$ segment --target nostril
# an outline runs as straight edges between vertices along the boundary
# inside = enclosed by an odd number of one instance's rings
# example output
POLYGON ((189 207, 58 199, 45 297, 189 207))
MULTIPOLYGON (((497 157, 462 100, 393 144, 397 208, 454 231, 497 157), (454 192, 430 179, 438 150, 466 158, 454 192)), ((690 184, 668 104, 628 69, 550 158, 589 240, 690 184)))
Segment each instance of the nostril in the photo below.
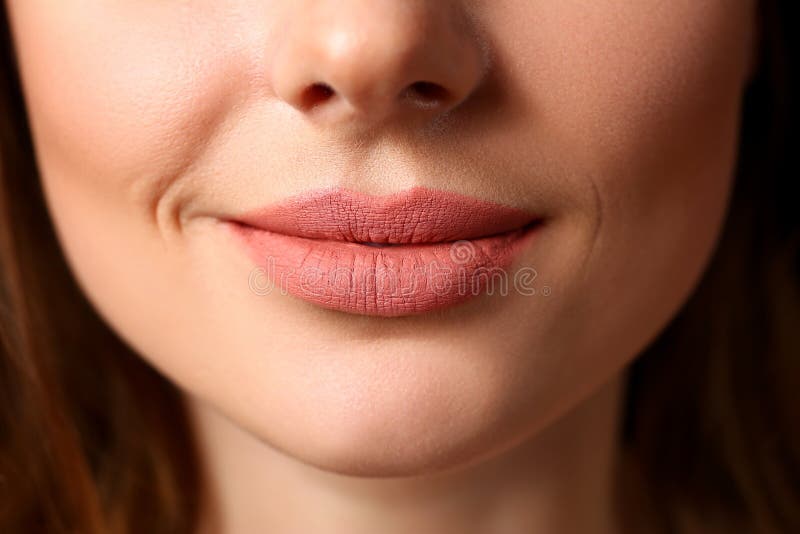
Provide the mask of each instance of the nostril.
POLYGON ((450 96, 448 90, 436 83, 424 81, 420 81, 410 84, 403 92, 401 97, 409 100, 418 105, 426 106, 434 106, 446 101, 450 96))
POLYGON ((301 96, 301 104, 304 109, 309 110, 323 103, 332 97, 336 92, 329 86, 323 83, 315 83, 304 90, 301 96))

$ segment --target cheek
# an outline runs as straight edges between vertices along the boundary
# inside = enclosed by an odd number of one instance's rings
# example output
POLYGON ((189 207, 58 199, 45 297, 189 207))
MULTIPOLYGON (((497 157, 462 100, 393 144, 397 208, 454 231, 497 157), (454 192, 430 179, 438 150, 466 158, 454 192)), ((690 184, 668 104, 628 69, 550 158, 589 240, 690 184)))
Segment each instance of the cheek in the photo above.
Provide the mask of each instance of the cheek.
POLYGON ((749 67, 754 2, 679 0, 665 3, 653 0, 567 0, 532 4, 518 0, 511 11, 498 10, 494 26, 505 30, 497 40, 518 108, 525 108, 529 124, 524 142, 534 146, 548 170, 572 193, 591 188, 595 206, 564 206, 554 257, 563 258, 574 249, 583 257, 567 262, 553 260, 540 270, 561 298, 557 315, 570 319, 554 326, 548 349, 587 357, 575 364, 601 366, 599 359, 588 360, 599 353, 633 359, 687 299, 709 259, 722 224, 733 179, 742 93, 749 67), (580 216, 590 212, 596 215, 589 224, 580 216), (577 247, 566 236, 579 238, 577 247))
MULTIPOLYGON (((197 367, 179 357, 187 352, 186 340, 210 337, 198 324, 212 324, 225 309, 222 296, 214 300, 204 288, 219 286, 208 282, 192 263, 193 258, 177 240, 165 245, 157 210, 164 207, 163 191, 184 175, 212 136, 221 130, 239 94, 237 84, 248 78, 234 75, 250 65, 240 52, 234 52, 233 20, 219 15, 209 3, 194 18, 183 12, 195 2, 139 2, 12 0, 9 14, 45 198, 67 259, 85 293, 108 323, 141 354, 156 354, 162 362, 175 362, 181 377, 190 377, 197 367), (218 310, 208 310, 208 301, 216 302, 218 310)), ((186 199, 196 193, 187 189, 186 199)))
POLYGON ((626 275, 632 285, 639 277, 644 293, 668 302, 687 292, 707 261, 721 227, 732 183, 738 140, 740 102, 749 64, 749 21, 752 17, 745 1, 732 11, 728 1, 674 2, 666 13, 648 12, 620 26, 637 29, 629 33, 610 30, 581 69, 587 74, 578 98, 592 111, 582 129, 575 118, 563 133, 594 182, 604 221, 596 246, 599 257, 626 259, 626 275), (646 274, 659 283, 648 289, 646 274))
POLYGON ((233 39, 220 37, 228 28, 225 19, 215 18, 212 11, 205 9, 202 17, 189 17, 183 2, 168 8, 140 4, 136 7, 116 2, 72 2, 56 3, 44 0, 28 0, 14 4, 11 13, 30 121, 45 182, 64 176, 72 186, 100 196, 104 202, 116 199, 130 207, 150 209, 160 190, 191 163, 232 104, 236 77, 229 74, 241 66, 241 58, 225 47, 233 39))
POLYGON ((615 0, 592 2, 569 0, 548 12, 541 24, 544 53, 535 71, 542 79, 542 91, 533 94, 534 113, 539 109, 544 143, 550 144, 552 154, 569 154, 563 163, 594 182, 603 202, 607 203, 609 215, 652 216, 659 206, 680 204, 710 189, 717 191, 729 178, 726 167, 730 165, 737 129, 741 92, 749 62, 751 2, 738 2, 735 10, 723 0, 662 2, 615 0))
POLYGON ((750 65, 755 1, 742 2, 681 0, 665 3, 652 0, 567 0, 530 7, 519 1, 494 24, 508 29, 503 57, 513 58, 509 64, 530 115, 532 139, 562 175, 593 185, 603 225, 598 239, 608 236, 619 242, 597 244, 623 252, 623 243, 635 243, 647 251, 654 240, 664 239, 666 243, 697 242, 707 249, 726 203, 735 155, 742 90, 750 65))

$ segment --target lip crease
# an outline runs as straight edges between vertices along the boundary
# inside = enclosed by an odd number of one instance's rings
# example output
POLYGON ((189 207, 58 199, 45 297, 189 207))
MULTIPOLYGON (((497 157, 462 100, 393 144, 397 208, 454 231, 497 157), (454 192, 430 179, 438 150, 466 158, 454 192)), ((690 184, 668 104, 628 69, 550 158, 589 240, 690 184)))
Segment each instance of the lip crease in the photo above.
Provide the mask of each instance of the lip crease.
POLYGON ((271 284, 298 298, 325 308, 364 315, 395 316, 418 314, 453 306, 483 293, 492 275, 507 271, 542 221, 542 217, 522 209, 447 191, 418 186, 401 192, 378 196, 341 188, 320 189, 294 196, 282 202, 250 211, 224 221, 255 263, 264 268, 271 284))

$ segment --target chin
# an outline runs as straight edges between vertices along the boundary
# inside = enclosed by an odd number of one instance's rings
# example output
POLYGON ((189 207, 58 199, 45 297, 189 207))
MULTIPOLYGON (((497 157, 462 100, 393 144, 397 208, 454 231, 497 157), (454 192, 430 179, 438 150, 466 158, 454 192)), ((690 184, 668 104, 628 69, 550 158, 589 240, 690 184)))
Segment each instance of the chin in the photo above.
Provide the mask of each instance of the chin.
POLYGON ((533 410, 520 408, 520 383, 512 384, 510 374, 477 371, 477 355, 466 352, 436 353, 418 351, 391 355, 327 354, 324 363, 305 360, 295 375, 285 374, 278 380, 263 385, 246 397, 254 399, 246 404, 223 392, 219 405, 231 422, 280 453, 327 472, 360 477, 400 477, 426 475, 463 468, 508 447, 531 433, 535 425, 543 419, 533 410))

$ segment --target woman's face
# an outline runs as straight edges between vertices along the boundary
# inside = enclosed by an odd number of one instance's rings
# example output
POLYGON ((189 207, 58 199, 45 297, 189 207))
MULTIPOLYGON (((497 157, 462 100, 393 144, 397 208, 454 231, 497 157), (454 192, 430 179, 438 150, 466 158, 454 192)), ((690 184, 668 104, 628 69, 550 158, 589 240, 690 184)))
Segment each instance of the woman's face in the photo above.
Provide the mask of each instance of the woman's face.
POLYGON ((47 204, 72 270, 92 303, 115 331, 162 373, 266 442, 308 463, 350 474, 414 473, 467 461, 529 436, 618 374, 660 332, 688 298, 708 262, 724 220, 736 154, 741 95, 753 66, 755 0, 509 0, 502 2, 478 0, 182 0, 167 2, 123 0, 6 0, 47 204), (524 288, 486 294, 440 311, 385 317, 332 310, 280 291, 256 292, 250 276, 258 266, 223 221, 310 190, 337 186, 376 196, 418 186, 455 192, 528 210, 545 218, 513 265, 536 273, 524 288), (456 100, 418 106, 396 97, 409 82, 430 81, 456 100), (310 89, 315 83, 326 83, 334 92, 310 89))

